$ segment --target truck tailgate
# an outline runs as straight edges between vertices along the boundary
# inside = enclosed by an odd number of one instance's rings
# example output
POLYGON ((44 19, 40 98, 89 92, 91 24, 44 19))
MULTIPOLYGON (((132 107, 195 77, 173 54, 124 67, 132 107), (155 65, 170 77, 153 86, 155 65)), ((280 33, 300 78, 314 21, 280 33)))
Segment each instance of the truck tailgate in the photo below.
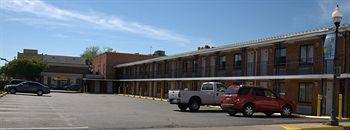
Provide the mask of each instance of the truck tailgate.
POLYGON ((168 99, 179 99, 180 97, 178 95, 180 91, 181 90, 169 90, 168 95, 168 99))

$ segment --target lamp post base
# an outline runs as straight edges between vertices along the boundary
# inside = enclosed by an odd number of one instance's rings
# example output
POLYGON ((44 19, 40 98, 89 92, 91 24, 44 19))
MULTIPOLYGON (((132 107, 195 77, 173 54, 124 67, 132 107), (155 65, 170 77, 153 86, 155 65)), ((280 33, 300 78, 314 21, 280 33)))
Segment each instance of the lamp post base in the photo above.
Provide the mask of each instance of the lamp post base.
POLYGON ((339 126, 339 122, 337 121, 330 121, 323 124, 326 124, 324 125, 335 126, 339 126))

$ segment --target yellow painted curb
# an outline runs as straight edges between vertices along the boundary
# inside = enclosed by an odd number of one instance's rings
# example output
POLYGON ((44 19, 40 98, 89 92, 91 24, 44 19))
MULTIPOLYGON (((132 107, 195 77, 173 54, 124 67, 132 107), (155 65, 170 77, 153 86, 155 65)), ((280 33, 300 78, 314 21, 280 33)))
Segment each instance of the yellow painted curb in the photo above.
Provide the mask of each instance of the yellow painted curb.
POLYGON ((206 107, 213 108, 221 109, 221 107, 219 106, 215 106, 209 105, 206 107))
POLYGON ((283 126, 282 124, 282 127, 286 130, 344 130, 344 127, 342 126, 318 126, 312 127, 304 126, 306 127, 291 126, 283 126))
POLYGON ((0 93, 0 97, 2 97, 6 95, 8 93, 4 92, 2 93, 0 93))
POLYGON ((120 96, 125 96, 135 98, 147 99, 151 100, 160 101, 165 101, 166 103, 167 99, 156 98, 152 97, 139 96, 135 95, 123 94, 116 94, 120 96))

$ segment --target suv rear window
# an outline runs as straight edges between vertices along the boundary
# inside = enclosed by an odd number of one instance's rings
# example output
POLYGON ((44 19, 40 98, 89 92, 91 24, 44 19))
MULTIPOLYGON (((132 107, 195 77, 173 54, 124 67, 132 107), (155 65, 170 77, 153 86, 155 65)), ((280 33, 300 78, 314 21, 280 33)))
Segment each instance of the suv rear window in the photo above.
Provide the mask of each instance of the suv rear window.
POLYGON ((10 83, 10 85, 16 85, 25 81, 21 80, 12 80, 10 83))
POLYGON ((243 87, 239 88, 229 88, 225 90, 225 94, 232 94, 247 95, 249 93, 250 89, 251 88, 246 87, 243 87))

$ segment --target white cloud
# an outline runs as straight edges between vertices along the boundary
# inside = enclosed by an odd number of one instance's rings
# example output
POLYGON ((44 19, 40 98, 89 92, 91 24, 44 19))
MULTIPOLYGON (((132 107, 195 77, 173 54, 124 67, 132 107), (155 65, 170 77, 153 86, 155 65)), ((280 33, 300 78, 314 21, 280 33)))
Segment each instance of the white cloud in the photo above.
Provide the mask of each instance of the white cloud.
MULTIPOLYGON (((78 22, 76 23, 92 24, 101 28, 122 31, 136 34, 148 37, 153 39, 171 41, 178 44, 178 45, 185 46, 191 42, 187 37, 171 31, 140 23, 137 22, 127 21, 117 17, 102 15, 95 13, 85 14, 74 11, 62 9, 46 3, 40 0, 0 0, 0 9, 10 12, 25 13, 31 14, 41 18, 51 20, 55 20, 55 22, 60 22, 64 23, 69 22, 73 23, 78 22)), ((33 20, 32 18, 28 21, 33 20)))

